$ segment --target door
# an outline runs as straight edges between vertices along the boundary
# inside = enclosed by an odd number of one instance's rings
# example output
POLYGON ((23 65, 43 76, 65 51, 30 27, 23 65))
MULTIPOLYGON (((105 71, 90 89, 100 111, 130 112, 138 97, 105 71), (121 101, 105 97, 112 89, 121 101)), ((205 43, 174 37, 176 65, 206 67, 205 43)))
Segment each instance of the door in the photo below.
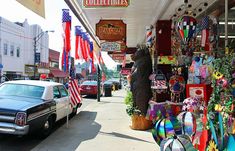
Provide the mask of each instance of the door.
POLYGON ((68 115, 66 114, 70 114, 72 110, 71 111, 71 106, 69 100, 68 92, 64 86, 62 85, 57 87, 59 87, 59 90, 61 94, 61 98, 63 105, 62 106, 64 114, 64 117, 68 115))
POLYGON ((58 121, 58 120, 63 118, 65 113, 64 112, 64 107, 63 103, 64 105, 63 98, 62 99, 61 94, 59 90, 59 87, 58 86, 54 86, 53 89, 53 95, 54 99, 56 102, 56 112, 57 116, 56 121, 58 121))

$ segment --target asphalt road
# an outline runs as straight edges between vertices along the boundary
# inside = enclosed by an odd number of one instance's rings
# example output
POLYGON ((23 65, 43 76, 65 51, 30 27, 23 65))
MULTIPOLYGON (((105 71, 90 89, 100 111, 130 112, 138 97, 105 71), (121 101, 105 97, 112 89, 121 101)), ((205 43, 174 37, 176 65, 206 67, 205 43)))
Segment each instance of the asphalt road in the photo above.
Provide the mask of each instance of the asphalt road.
MULTIPOLYGON (((19 136, 10 135, 6 135, 0 134, 0 151, 29 151, 39 144, 39 143, 43 141, 43 139, 40 139, 36 134, 24 136, 19 137, 19 136)), ((81 107, 81 108, 78 109, 78 114, 75 116, 79 116, 79 112, 93 101, 97 101, 96 98, 93 98, 83 97, 83 103, 81 107)), ((63 119, 57 122, 55 127, 53 131, 55 131, 63 125, 66 124, 66 118, 63 119)))

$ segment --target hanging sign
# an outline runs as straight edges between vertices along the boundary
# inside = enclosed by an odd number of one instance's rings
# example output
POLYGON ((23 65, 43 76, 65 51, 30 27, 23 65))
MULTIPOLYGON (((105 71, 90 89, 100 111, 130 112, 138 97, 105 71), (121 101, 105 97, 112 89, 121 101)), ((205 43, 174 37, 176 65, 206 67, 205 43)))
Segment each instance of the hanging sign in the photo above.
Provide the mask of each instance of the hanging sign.
POLYGON ((105 43, 101 43, 101 51, 105 51, 109 52, 120 51, 121 49, 121 44, 116 42, 103 42, 105 43))
POLYGON ((27 8, 31 10, 42 17, 45 18, 45 9, 44 0, 15 0, 17 1, 27 8))
POLYGON ((118 61, 123 61, 125 56, 125 54, 123 53, 115 52, 110 55, 111 56, 113 60, 118 61))
POLYGON ((100 40, 113 41, 124 41, 126 38, 126 24, 121 20, 100 20, 96 25, 96 35, 98 36, 100 40))
POLYGON ((83 0, 83 6, 88 8, 99 7, 128 7, 129 5, 129 0, 83 0))

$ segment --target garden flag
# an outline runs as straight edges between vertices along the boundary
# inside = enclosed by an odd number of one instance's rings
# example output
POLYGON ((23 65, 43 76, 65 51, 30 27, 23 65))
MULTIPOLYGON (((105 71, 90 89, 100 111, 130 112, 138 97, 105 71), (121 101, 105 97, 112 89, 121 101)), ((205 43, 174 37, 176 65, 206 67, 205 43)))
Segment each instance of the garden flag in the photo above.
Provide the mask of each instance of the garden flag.
POLYGON ((70 71, 68 69, 69 56, 69 53, 71 48, 70 41, 70 37, 71 21, 71 16, 69 14, 69 10, 67 9, 62 9, 62 24, 64 32, 63 35, 63 41, 64 43, 62 55, 62 68, 64 72, 70 71))
POLYGON ((75 59, 82 59, 83 57, 81 51, 82 47, 81 46, 81 37, 82 39, 81 34, 81 26, 75 26, 75 59))
POLYGON ((209 44, 209 16, 206 16, 202 19, 201 26, 202 31, 201 36, 201 47, 202 47, 206 50, 204 51, 209 51, 209 47, 210 49, 209 44))
POLYGON ((80 33, 82 34, 82 41, 81 39, 82 51, 83 58, 87 63, 88 59, 88 56, 86 42, 86 33, 84 32, 80 33))
POLYGON ((69 10, 67 9, 62 9, 63 12, 62 19, 64 34, 64 40, 65 38, 64 43, 64 45, 66 52, 69 52, 71 48, 70 42, 70 38, 71 22, 71 16, 69 14, 69 10))
POLYGON ((81 104, 81 98, 78 85, 77 80, 75 78, 75 70, 74 72, 75 68, 72 66, 71 65, 70 71, 70 75, 69 88, 70 98, 70 102, 72 106, 72 107, 77 106, 80 102, 81 104))

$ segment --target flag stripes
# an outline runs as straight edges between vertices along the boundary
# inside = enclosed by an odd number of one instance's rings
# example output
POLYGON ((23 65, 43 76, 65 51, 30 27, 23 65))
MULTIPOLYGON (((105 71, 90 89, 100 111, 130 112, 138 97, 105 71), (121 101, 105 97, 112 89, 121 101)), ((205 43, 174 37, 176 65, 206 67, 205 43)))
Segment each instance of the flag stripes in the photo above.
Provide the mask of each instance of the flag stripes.
POLYGON ((77 83, 74 79, 71 79, 70 83, 69 81, 69 89, 70 97, 70 101, 73 107, 77 105, 79 103, 81 103, 81 97, 79 93, 79 88, 77 83))

